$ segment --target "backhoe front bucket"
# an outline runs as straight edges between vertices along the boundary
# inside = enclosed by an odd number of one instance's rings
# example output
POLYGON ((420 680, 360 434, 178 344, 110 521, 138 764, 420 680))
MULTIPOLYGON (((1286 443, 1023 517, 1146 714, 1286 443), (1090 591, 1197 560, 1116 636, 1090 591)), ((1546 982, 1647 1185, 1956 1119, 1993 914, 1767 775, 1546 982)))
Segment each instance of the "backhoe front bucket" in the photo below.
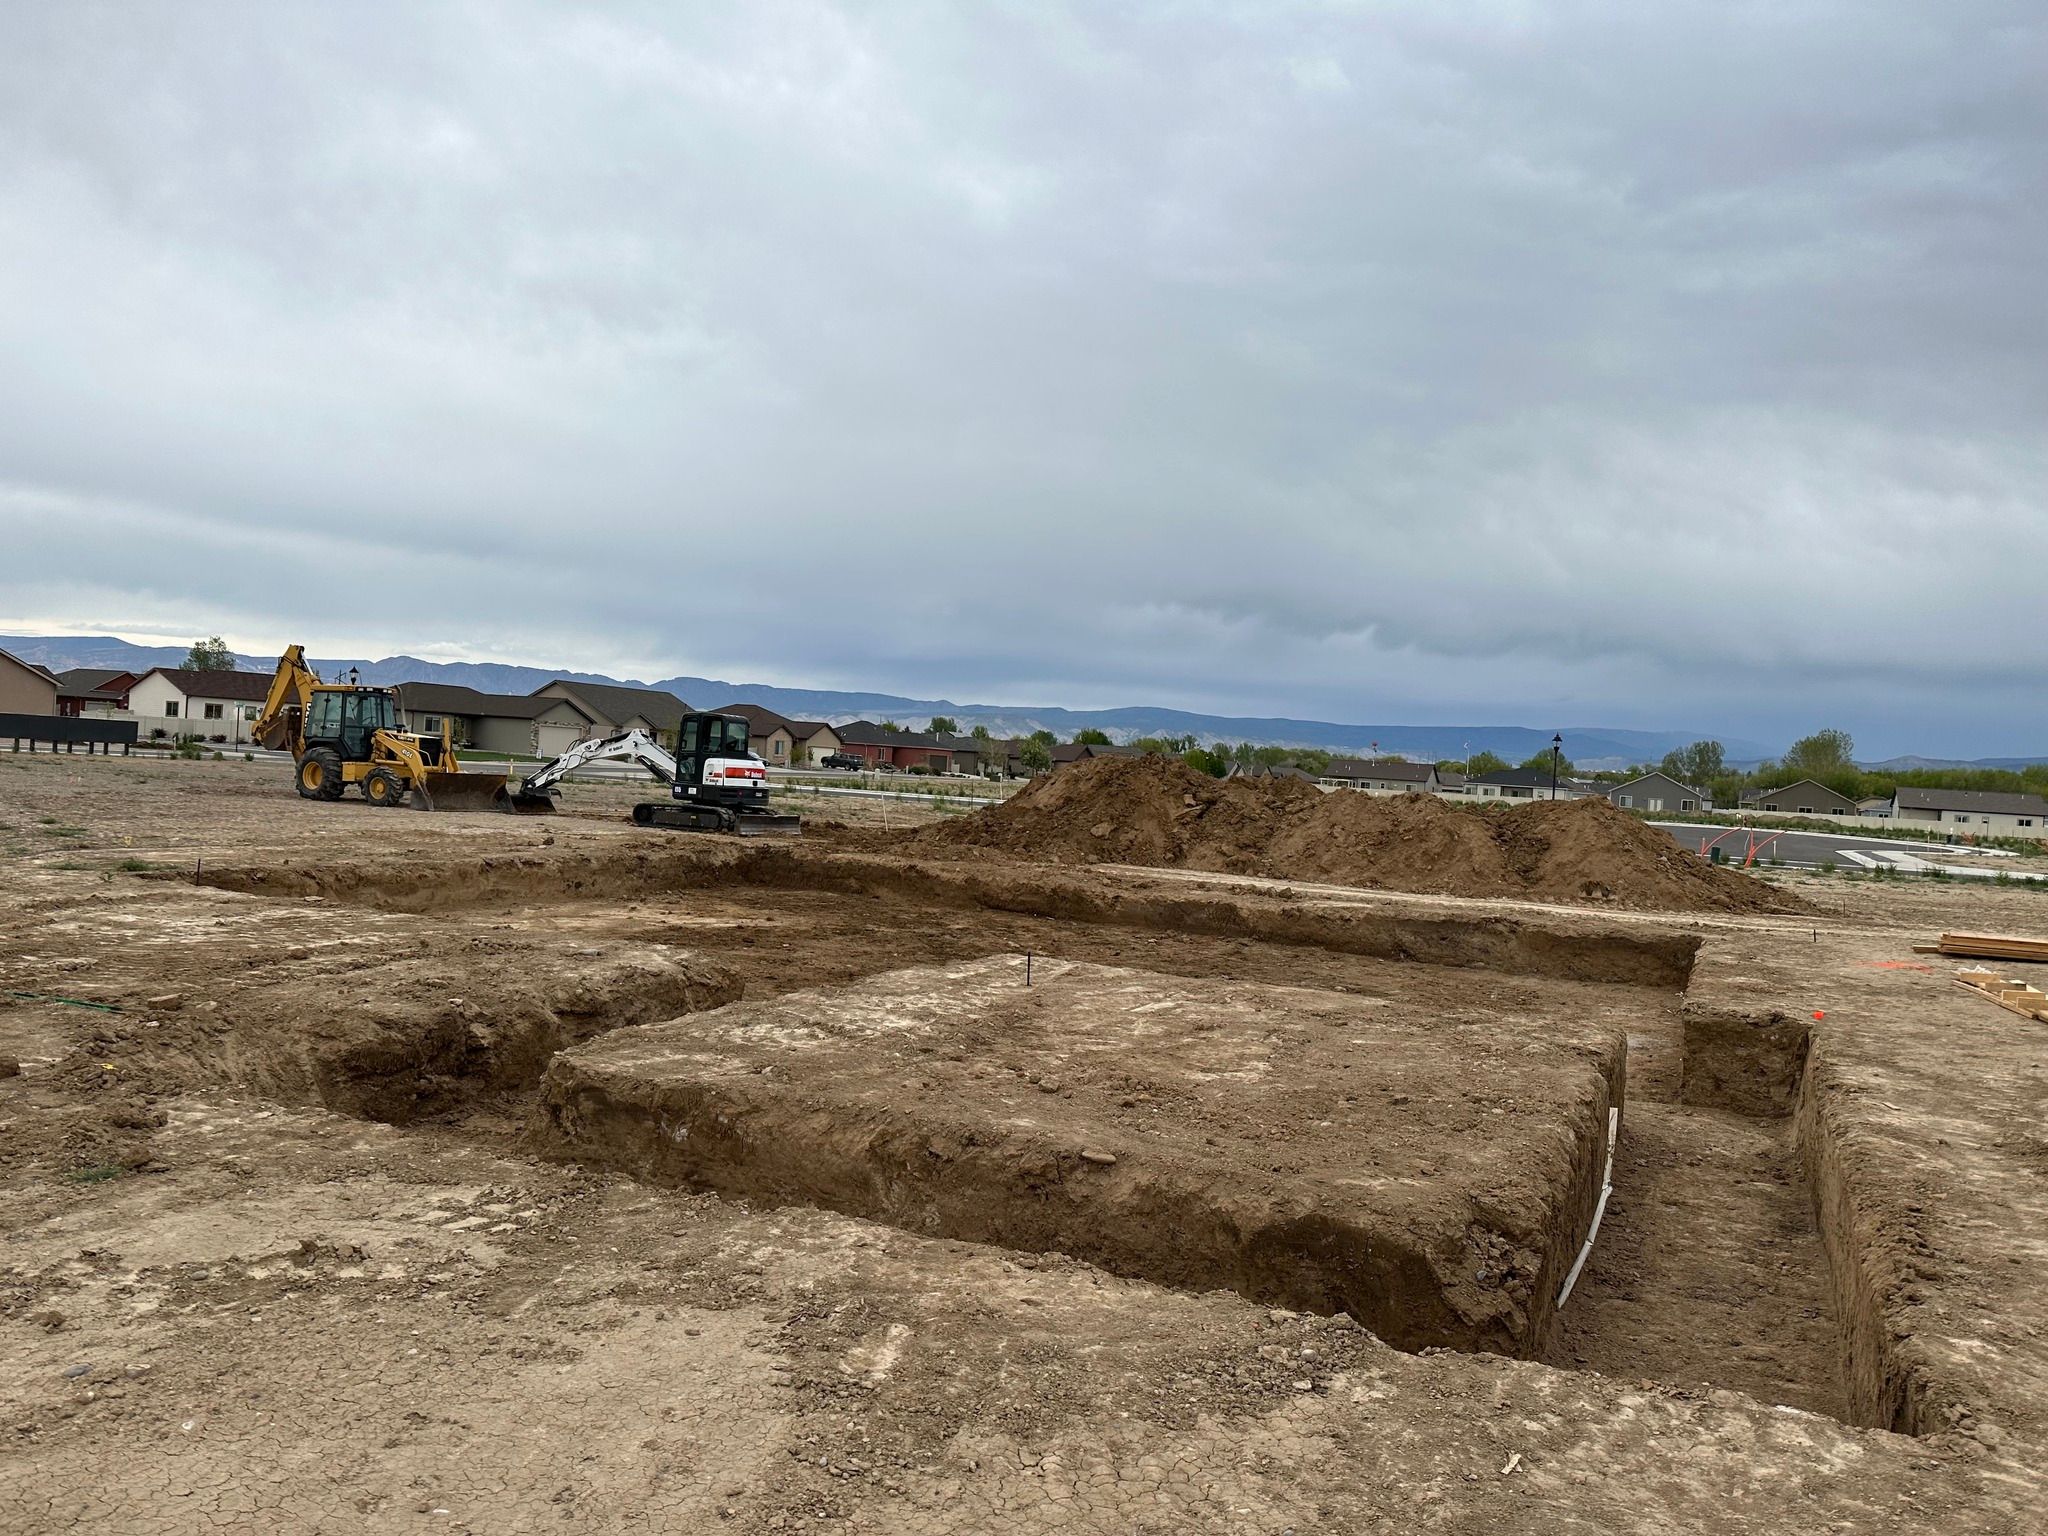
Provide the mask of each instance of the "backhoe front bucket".
POLYGON ((410 797, 414 808, 425 811, 454 812, 502 810, 509 805, 506 774, 500 773, 427 770, 410 797))

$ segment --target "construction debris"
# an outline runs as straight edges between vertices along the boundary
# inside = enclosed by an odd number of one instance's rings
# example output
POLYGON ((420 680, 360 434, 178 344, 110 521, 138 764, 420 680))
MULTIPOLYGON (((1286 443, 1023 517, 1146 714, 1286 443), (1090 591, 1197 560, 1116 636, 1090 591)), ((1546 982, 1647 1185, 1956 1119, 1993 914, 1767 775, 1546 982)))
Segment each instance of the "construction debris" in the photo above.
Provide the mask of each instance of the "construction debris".
POLYGON ((1916 952, 1930 952, 1962 958, 1999 959, 2048 964, 2048 941, 2017 937, 1944 932, 1940 937, 1939 943, 1931 948, 1916 946, 1916 952))
POLYGON ((1991 998, 2007 1009, 2024 1017, 2048 1021, 2048 994, 2023 982, 2000 977, 1989 970, 1959 971, 1955 978, 1957 983, 1991 998))

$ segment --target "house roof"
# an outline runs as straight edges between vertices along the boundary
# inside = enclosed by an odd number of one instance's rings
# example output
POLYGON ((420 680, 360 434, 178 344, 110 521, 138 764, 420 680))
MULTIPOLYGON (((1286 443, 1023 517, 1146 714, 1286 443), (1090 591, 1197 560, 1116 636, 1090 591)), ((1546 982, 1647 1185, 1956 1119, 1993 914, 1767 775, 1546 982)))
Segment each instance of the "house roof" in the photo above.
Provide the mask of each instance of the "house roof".
POLYGON ((186 697, 232 701, 263 702, 268 696, 275 674, 234 670, 204 670, 173 668, 156 668, 145 674, 138 682, 150 676, 161 676, 186 697))
POLYGON ((4 659, 41 679, 58 685, 60 680, 46 668, 24 660, 4 650, 0 650, 0 659, 4 659))
POLYGON ((1321 777, 1328 778, 1372 778, 1390 781, 1427 783, 1436 770, 1433 764, 1412 762, 1402 759, 1367 760, 1351 758, 1338 758, 1331 761, 1321 777))
POLYGON ((760 705, 741 703, 721 706, 716 712, 720 714, 740 717, 746 720, 755 734, 768 734, 777 729, 789 729, 794 739, 795 735, 792 722, 777 712, 760 705))
POLYGON ((559 677, 533 691, 537 696, 545 689, 558 689, 557 698, 564 695, 575 698, 594 719, 599 716, 615 725, 637 716, 646 720, 657 730, 672 731, 679 729, 683 716, 690 711, 685 702, 666 690, 611 684, 593 684, 559 677))
POLYGON ((575 700, 555 695, 492 695, 461 685, 415 682, 395 685, 402 709, 466 717, 490 717, 533 720, 557 706, 567 706, 596 724, 588 708, 575 700))
POLYGON ((1895 790, 1894 803, 1900 808, 1964 811, 2025 816, 2048 816, 2048 801, 2039 796, 2023 793, 1914 788, 1901 786, 1895 790))
MULTIPOLYGON (((1468 780, 1469 784, 1549 789, 1551 782, 1549 769, 1510 768, 1473 776, 1468 780)), ((1592 785, 1562 774, 1556 782, 1560 790, 1570 789, 1580 793, 1594 792, 1592 785)))
POLYGON ((1699 800, 1707 800, 1711 798, 1703 791, 1661 771, 1654 771, 1608 786, 1606 792, 1609 798, 1620 791, 1635 785, 1658 779, 1673 785, 1699 800))
POLYGON ((850 745, 912 746, 934 750, 949 750, 944 741, 930 734, 903 730, 888 731, 872 721, 860 720, 833 728, 841 741, 850 745))
POLYGON ((1143 748, 1113 744, 1083 743, 1056 744, 1050 751, 1051 759, 1055 764, 1073 762, 1098 757, 1140 757, 1146 755, 1143 748))
POLYGON ((1296 779, 1312 784, 1316 782, 1316 776, 1291 764, 1267 765, 1261 764, 1248 766, 1235 765, 1226 773, 1226 778, 1245 778, 1296 779))
POLYGON ((1827 786, 1809 778, 1804 778, 1784 785, 1743 792, 1741 799, 1746 804, 1757 802, 1768 797, 1783 795, 1801 787, 1808 787, 1839 800, 1852 803, 1851 798, 1827 786))
MULTIPOLYGON (((61 689, 66 690, 66 696, 83 697, 102 692, 116 679, 131 679, 134 674, 118 669, 72 668, 56 675, 61 689)), ((114 689, 107 696, 116 697, 127 690, 114 689)))

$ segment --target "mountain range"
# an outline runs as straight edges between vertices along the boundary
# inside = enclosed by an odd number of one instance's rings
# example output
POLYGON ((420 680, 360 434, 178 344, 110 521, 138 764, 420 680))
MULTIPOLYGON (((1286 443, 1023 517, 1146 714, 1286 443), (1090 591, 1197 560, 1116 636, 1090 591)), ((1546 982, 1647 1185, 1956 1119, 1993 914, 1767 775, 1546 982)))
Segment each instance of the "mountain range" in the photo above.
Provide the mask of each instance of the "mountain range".
MULTIPOLYGON (((1514 764, 1549 749, 1552 729, 1519 726, 1358 724, 1273 717, 1235 717, 1147 706, 1089 710, 921 699, 886 693, 792 688, 680 676, 642 682, 594 673, 491 663, 439 663, 403 655, 374 659, 325 659, 313 664, 329 680, 354 668, 365 683, 431 682, 464 685, 485 693, 526 694, 554 679, 665 688, 698 709, 715 709, 736 703, 755 703, 792 718, 843 722, 859 718, 892 719, 915 729, 937 714, 952 717, 964 731, 981 724, 1000 737, 1048 729, 1065 740, 1083 728, 1101 729, 1118 742, 1146 736, 1194 736, 1201 740, 1312 748, 1347 754, 1385 753, 1429 760, 1459 760, 1486 750, 1514 764)), ((55 671, 84 667, 139 671, 182 664, 186 647, 141 645, 110 636, 9 636, 0 636, 0 649, 55 671)), ((1564 755, 1581 768, 1600 769, 1653 761, 1708 734, 1565 725, 1564 755)), ((1768 747, 1721 737, 1730 760, 1753 761, 1769 755, 1768 747)), ((267 673, 276 665, 273 657, 237 656, 238 666, 267 673)))

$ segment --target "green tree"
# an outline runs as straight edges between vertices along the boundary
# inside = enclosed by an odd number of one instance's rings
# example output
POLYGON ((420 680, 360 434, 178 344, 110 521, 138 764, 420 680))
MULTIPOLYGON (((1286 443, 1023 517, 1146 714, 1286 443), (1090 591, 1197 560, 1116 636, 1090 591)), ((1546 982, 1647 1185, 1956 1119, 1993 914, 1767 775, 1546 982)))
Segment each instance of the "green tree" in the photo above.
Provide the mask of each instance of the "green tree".
POLYGON ((1042 728, 1031 733, 1028 740, 1039 744, 1049 749, 1058 742, 1055 734, 1049 729, 1042 728))
POLYGON ((985 742, 993 739, 990 729, 984 724, 977 724, 972 728, 971 735, 975 740, 985 742))
POLYGON ((1231 765, 1230 759, 1221 751, 1196 747, 1185 752, 1183 760, 1191 767, 1214 778, 1226 777, 1231 765))
POLYGON ((885 732, 900 733, 903 729, 901 725, 892 719, 885 719, 879 723, 879 728, 885 732))
POLYGON ((1077 745, 1111 745, 1110 739, 1106 732, 1096 728, 1085 728, 1076 732, 1072 742, 1077 745))
POLYGON ((950 716, 936 715, 929 720, 928 731, 932 734, 958 734, 958 725, 956 720, 950 716))
POLYGON ((1827 728, 1797 740, 1784 756, 1782 767, 1784 771, 1798 777, 1820 777, 1853 768, 1853 740, 1849 733, 1838 729, 1827 728))
POLYGON ((1037 732, 1020 743, 1018 754, 1019 762, 1028 772, 1036 773, 1048 770, 1051 765, 1050 744, 1040 739, 1040 735, 1047 735, 1051 733, 1037 732))
MULTIPOLYGON (((1525 770, 1547 773, 1551 771, 1553 761, 1551 749, 1546 748, 1533 754, 1518 766, 1525 770)), ((1575 770, 1572 761, 1560 753, 1556 760, 1556 768, 1560 777, 1572 775, 1575 770)))
POLYGON ((208 672, 232 671, 236 669, 235 657, 221 636, 215 635, 204 640, 194 641, 182 665, 185 670, 208 672))
POLYGON ((1483 749, 1472 755, 1462 766, 1464 771, 1473 776, 1502 771, 1510 766, 1507 761, 1491 751, 1483 749))
POLYGON ((1728 775, 1724 749, 1719 741, 1701 740, 1666 754, 1659 766, 1663 773, 1693 787, 1703 788, 1728 775))

